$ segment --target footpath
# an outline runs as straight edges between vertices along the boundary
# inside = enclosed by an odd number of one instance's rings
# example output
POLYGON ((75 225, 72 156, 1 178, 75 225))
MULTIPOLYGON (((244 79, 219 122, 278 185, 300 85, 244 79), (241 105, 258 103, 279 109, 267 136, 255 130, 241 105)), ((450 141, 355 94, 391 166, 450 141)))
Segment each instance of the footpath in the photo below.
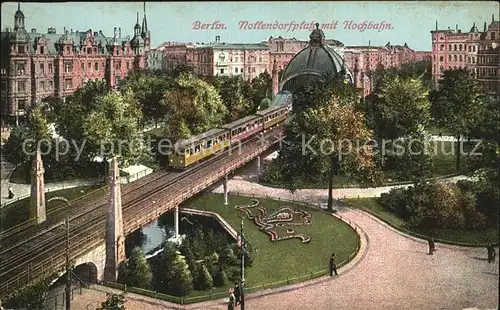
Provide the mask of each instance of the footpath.
MULTIPOLYGON (((436 244, 437 252, 433 255, 427 255, 427 242, 407 235, 396 230, 369 214, 362 211, 341 206, 337 214, 356 228, 361 237, 361 248, 356 257, 348 264, 339 269, 339 277, 322 277, 294 285, 266 290, 246 295, 246 305, 248 309, 276 310, 283 309, 396 309, 496 309, 498 305, 498 260, 492 264, 487 263, 485 249, 467 248, 441 244, 436 244)), ((310 203, 326 201, 327 189, 299 190, 292 194, 288 190, 266 187, 248 180, 251 176, 237 176, 229 181, 229 192, 247 195, 269 196, 274 198, 289 199, 310 203)), ((132 293, 126 293, 126 306, 128 310, 159 309, 227 309, 226 299, 222 299, 184 306, 162 301, 132 293)), ((81 295, 76 295, 72 305, 73 309, 93 309, 106 299, 106 293, 121 293, 117 290, 100 286, 93 286, 81 295)), ((334 197, 375 197, 394 188, 389 186, 381 188, 335 189, 334 197)), ((467 178, 462 176, 448 179, 442 181, 453 182, 467 178)), ((223 192, 222 185, 213 191, 217 193, 223 192)))

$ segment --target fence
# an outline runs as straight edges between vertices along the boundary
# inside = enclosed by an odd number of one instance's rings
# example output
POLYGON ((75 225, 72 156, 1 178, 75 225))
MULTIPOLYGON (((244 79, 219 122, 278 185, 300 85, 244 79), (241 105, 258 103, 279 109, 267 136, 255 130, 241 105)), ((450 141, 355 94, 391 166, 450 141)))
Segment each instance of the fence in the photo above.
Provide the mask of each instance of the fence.
MULTIPOLYGON (((178 297, 140 288, 130 287, 126 285, 114 282, 104 282, 103 284, 106 286, 128 292, 183 305, 203 302, 220 299, 228 297, 226 290, 220 292, 197 296, 189 297, 178 297)), ((259 291, 277 288, 286 285, 291 285, 327 275, 330 271, 327 269, 320 269, 322 270, 312 271, 301 276, 283 279, 283 280, 270 283, 265 283, 246 288, 245 289, 245 293, 253 293, 259 291)), ((338 264, 337 263, 338 268, 344 266, 354 258, 359 253, 360 247, 360 237, 355 228, 352 227, 351 223, 339 217, 337 217, 348 224, 351 229, 355 232, 358 238, 358 245, 355 251, 350 254, 348 258, 338 264)), ((325 212, 320 206, 320 204, 312 204, 286 199, 280 199, 278 200, 304 206, 318 211, 325 212)), ((231 192, 232 195, 242 196, 256 198, 275 199, 271 197, 255 195, 247 195, 236 192, 231 192)))
MULTIPOLYGON (((103 183, 104 179, 102 178, 95 178, 88 180, 77 180, 65 182, 57 183, 52 183, 56 186, 49 187, 51 183, 46 183, 45 193, 67 189, 84 186, 91 186, 103 183)), ((8 205, 23 199, 26 199, 32 195, 29 193, 23 195, 19 195, 9 200, 1 205, 0 208, 2 208, 8 205)), ((26 184, 27 187, 32 185, 26 184)))

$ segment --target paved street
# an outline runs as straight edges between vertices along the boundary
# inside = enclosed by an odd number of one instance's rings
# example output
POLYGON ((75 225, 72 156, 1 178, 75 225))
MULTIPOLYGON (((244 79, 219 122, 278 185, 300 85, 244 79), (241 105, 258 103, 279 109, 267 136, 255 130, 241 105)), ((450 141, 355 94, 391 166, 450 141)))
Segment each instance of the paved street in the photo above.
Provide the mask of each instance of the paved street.
MULTIPOLYGON (((367 246, 357 257, 358 265, 341 268, 338 277, 312 280, 313 285, 301 284, 298 289, 287 291, 283 288, 248 295, 246 309, 367 309, 464 309, 476 307, 480 309, 496 309, 498 305, 498 260, 493 264, 488 264, 485 249, 466 248, 437 244, 437 251, 434 256, 427 255, 427 242, 404 235, 363 211, 346 209, 338 211, 343 218, 356 224, 367 236, 367 246)), ((322 201, 325 197, 327 190, 299 190, 292 196, 287 190, 269 188, 240 179, 229 180, 229 190, 243 193, 269 196, 306 201, 322 201)), ((222 300, 183 307, 128 293, 127 309, 227 309, 222 300)), ((100 286, 97 290, 89 290, 75 297, 73 309, 85 309, 90 302, 94 305, 106 298, 103 290, 114 291, 100 286)), ((389 189, 338 189, 333 195, 351 195, 370 196, 377 195, 389 189)), ((219 187, 215 192, 221 192, 219 187)))

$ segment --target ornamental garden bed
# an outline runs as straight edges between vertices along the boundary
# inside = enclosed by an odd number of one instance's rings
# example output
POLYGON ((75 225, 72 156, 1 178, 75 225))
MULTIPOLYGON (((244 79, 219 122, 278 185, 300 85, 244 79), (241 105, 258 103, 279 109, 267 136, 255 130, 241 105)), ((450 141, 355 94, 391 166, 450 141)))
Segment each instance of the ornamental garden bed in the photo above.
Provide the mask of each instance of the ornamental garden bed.
POLYGON ((352 207, 366 211, 379 218, 393 227, 407 233, 420 237, 432 235, 436 239, 440 239, 450 244, 463 245, 469 244, 470 245, 490 243, 498 244, 499 240, 499 232, 498 228, 491 228, 481 231, 476 231, 453 229, 435 229, 431 231, 423 229, 411 228, 407 222, 388 210, 378 203, 377 198, 356 198, 354 199, 346 199, 343 201, 352 207))
MULTIPOLYGON (((339 262, 346 260, 356 251, 359 245, 359 238, 355 231, 347 224, 327 213, 300 205, 276 200, 257 198, 258 204, 252 208, 247 208, 253 215, 262 214, 267 214, 267 223, 262 223, 258 226, 258 217, 250 219, 246 215, 244 221, 244 232, 254 250, 252 266, 245 270, 246 288, 255 287, 282 281, 286 284, 286 280, 305 276, 304 280, 311 278, 311 273, 327 270, 330 255, 335 252, 339 262), (275 225, 288 221, 292 215, 294 225, 275 225), (275 212, 284 207, 290 208, 275 212), (298 236, 291 238, 292 234, 298 236), (270 241, 274 237, 276 241, 270 241)), ((256 203, 249 197, 229 195, 229 205, 224 205, 224 198, 222 194, 206 194, 193 199, 185 207, 215 212, 222 216, 233 228, 239 231, 241 220, 235 206, 249 206, 256 203)), ((203 294, 199 291, 196 295, 203 294)))

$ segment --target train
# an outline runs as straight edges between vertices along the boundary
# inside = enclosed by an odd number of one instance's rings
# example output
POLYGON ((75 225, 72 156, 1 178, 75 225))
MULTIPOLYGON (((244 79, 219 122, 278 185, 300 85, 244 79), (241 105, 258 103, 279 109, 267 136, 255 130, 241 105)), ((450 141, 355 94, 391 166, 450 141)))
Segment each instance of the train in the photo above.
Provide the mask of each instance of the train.
POLYGON ((176 142, 172 150, 169 155, 169 167, 174 170, 184 170, 209 157, 228 148, 237 143, 239 143, 271 128, 285 121, 291 110, 291 102, 278 102, 278 104, 257 112, 254 114, 237 120, 206 132, 176 142))

